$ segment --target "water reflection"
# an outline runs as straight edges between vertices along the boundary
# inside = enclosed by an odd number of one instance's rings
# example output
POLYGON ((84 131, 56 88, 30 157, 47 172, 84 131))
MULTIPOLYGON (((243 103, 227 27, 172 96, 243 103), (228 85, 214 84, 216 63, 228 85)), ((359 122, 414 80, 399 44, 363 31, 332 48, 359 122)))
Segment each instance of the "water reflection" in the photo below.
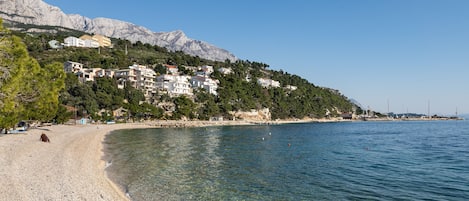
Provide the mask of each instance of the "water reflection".
POLYGON ((197 129, 150 129, 141 131, 134 133, 130 130, 110 135, 106 139, 108 152, 115 153, 112 157, 113 164, 109 168, 110 176, 116 180, 131 195, 133 200, 151 200, 155 199, 168 200, 203 199, 209 198, 218 191, 220 185, 217 179, 221 171, 220 166, 223 162, 223 158, 218 151, 220 143, 220 128, 199 128, 197 129))

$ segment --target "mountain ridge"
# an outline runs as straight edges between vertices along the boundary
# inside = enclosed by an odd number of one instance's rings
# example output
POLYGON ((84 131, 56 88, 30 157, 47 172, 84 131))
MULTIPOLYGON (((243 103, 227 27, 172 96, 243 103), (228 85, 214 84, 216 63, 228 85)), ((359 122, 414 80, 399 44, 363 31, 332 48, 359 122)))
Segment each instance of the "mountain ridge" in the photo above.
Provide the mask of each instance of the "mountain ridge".
POLYGON ((100 17, 92 19, 78 14, 66 14, 58 7, 50 5, 41 0, 0 0, 0 17, 6 21, 26 24, 45 25, 63 27, 85 32, 99 34, 114 38, 126 39, 132 42, 138 42, 147 43, 164 47, 171 51, 182 51, 190 55, 217 61, 224 61, 226 60, 235 61, 238 59, 233 54, 226 50, 205 42, 188 38, 184 32, 179 30, 168 32, 155 32, 142 26, 136 25, 130 22, 108 18, 100 17))

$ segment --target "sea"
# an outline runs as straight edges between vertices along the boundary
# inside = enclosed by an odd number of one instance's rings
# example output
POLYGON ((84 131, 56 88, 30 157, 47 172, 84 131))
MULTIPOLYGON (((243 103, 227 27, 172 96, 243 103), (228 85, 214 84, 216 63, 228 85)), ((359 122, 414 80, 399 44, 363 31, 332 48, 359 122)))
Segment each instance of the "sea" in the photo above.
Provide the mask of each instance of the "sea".
POLYGON ((169 128, 139 129, 114 131, 104 139, 105 159, 108 163, 106 171, 111 180, 121 187, 132 200, 295 200, 465 200, 469 200, 469 121, 406 121, 311 123, 272 125, 203 127, 199 128, 169 128))

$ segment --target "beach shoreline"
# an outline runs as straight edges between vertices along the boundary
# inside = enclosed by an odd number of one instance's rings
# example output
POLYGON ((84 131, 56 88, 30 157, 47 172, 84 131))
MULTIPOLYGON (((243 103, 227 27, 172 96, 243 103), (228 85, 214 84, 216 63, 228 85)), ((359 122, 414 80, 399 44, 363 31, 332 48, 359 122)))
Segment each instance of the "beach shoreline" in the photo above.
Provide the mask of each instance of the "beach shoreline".
POLYGON ((5 200, 115 200, 129 200, 124 191, 107 176, 105 156, 103 143, 106 135, 116 130, 127 129, 150 128, 191 127, 245 125, 254 125, 266 122, 232 121, 169 121, 164 120, 135 123, 72 125, 57 125, 47 126, 30 129, 24 133, 16 134, 0 134, 0 177, 2 177, 2 185, 0 185, 0 197, 5 200), (39 139, 42 132, 50 138, 50 143, 41 142, 39 139))
POLYGON ((210 122, 206 121, 153 121, 149 122, 108 124, 69 125, 56 125, 34 128, 19 134, 0 134, 0 176, 2 180, 0 187, 0 197, 5 200, 107 200, 111 201, 120 200, 129 200, 124 191, 107 176, 105 156, 103 143, 106 135, 116 130, 127 129, 152 128, 187 127, 219 126, 234 125, 255 125, 251 122, 240 121, 210 122), (50 143, 39 141, 42 132, 50 138, 50 143))
POLYGON ((134 123, 72 125, 56 125, 41 127, 28 130, 25 134, 0 134, 0 176, 2 180, 0 187, 0 196, 5 200, 129 200, 124 191, 107 176, 104 146, 104 138, 114 130, 129 129, 152 128, 196 127, 215 126, 258 125, 270 125, 294 123, 333 122, 347 122, 351 120, 340 120, 336 119, 322 120, 308 119, 306 120, 276 121, 169 121, 163 120, 134 123), (40 142, 39 138, 42 133, 46 134, 52 142, 49 143, 40 142))

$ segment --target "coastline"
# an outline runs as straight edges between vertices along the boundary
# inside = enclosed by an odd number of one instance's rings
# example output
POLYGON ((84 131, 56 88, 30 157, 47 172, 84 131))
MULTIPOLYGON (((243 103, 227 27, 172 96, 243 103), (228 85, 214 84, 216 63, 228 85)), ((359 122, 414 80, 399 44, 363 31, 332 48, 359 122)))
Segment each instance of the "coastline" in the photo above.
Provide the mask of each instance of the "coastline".
POLYGON ((14 134, 0 135, 0 177, 2 177, 2 185, 0 185, 0 197, 6 200, 130 200, 120 188, 108 178, 105 170, 106 165, 103 141, 106 135, 115 130, 126 129, 149 128, 190 127, 245 125, 270 125, 294 123, 333 122, 348 122, 357 120, 323 119, 306 119, 302 120, 276 121, 155 121, 136 123, 74 125, 57 125, 35 128, 21 134, 14 134), (50 143, 40 142, 39 137, 43 132, 51 139, 50 143))
POLYGON ((0 197, 5 200, 107 200, 111 201, 122 200, 129 200, 124 191, 108 178, 105 170, 106 165, 103 141, 106 135, 115 130, 145 128, 193 127, 265 124, 267 122, 237 121, 182 121, 153 121, 137 123, 73 125, 54 125, 30 129, 24 133, 14 134, 0 134, 0 176, 2 180, 0 187, 0 197), (42 143, 39 139, 42 132, 50 138, 50 143, 42 143))
POLYGON ((67 125, 54 125, 30 129, 24 133, 14 134, 0 134, 0 176, 2 180, 0 187, 0 197, 5 200, 105 200, 112 201, 129 199, 118 185, 111 181, 105 170, 106 166, 104 147, 103 143, 106 135, 115 130, 128 129, 151 128, 186 127, 221 126, 230 125, 255 125, 251 122, 241 121, 225 121, 221 122, 199 121, 150 121, 152 122, 109 124, 67 125), (42 132, 50 138, 50 143, 42 143, 39 139, 42 132))

